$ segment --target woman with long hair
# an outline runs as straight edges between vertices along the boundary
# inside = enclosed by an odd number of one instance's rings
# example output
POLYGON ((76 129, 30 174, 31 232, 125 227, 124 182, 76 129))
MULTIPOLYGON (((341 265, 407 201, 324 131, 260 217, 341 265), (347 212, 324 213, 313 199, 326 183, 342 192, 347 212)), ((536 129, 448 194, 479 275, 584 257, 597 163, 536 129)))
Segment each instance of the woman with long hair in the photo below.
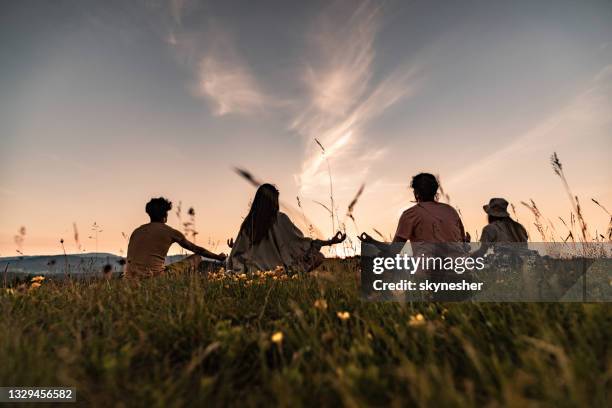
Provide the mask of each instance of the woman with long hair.
POLYGON ((250 209, 241 226, 235 241, 231 240, 227 242, 232 249, 227 261, 227 271, 241 273, 271 270, 279 266, 284 266, 287 270, 300 271, 310 271, 320 265, 324 257, 320 251, 321 247, 343 242, 347 235, 338 232, 332 239, 326 241, 308 238, 292 223, 288 216, 279 210, 279 191, 272 184, 262 184, 257 190, 250 209))
POLYGON ((483 207, 488 219, 488 224, 483 228, 480 240, 482 246, 477 250, 475 255, 484 255, 492 245, 500 243, 513 243, 512 248, 525 247, 528 240, 528 235, 526 229, 519 223, 511 218, 507 210, 508 202, 502 198, 493 198, 483 207))

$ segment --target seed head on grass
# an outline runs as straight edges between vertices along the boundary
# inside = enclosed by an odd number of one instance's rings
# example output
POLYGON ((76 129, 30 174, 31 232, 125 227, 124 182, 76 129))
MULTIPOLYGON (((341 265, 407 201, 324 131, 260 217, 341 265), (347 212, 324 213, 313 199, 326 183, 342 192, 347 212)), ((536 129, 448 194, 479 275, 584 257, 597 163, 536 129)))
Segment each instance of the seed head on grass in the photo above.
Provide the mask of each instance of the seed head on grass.
POLYGON ((77 226, 76 222, 73 222, 73 236, 75 244, 77 248, 77 252, 81 252, 82 246, 80 242, 78 229, 77 226))
POLYGON ((587 242, 587 230, 588 230, 586 222, 582 215, 581 209, 579 204, 578 197, 573 194, 570 188, 566 178, 563 171, 563 167, 558 156, 556 152, 554 152, 550 159, 553 170, 557 176, 561 179, 562 182, 571 204, 575 214, 576 214, 580 227, 583 242, 587 242))
POLYGON ((362 184, 356 194, 352 201, 350 203, 347 210, 347 216, 353 220, 354 223, 355 221, 353 214, 354 208, 363 192, 366 184, 362 184))
POLYGON ((237 168, 234 168, 234 171, 246 180, 255 187, 259 187, 262 183, 258 180, 247 170, 239 168, 235 167, 237 168))
POLYGON ((17 235, 14 236, 14 241, 17 247, 15 251, 21 255, 23 255, 23 244, 25 240, 26 233, 26 229, 25 226, 23 226, 19 228, 17 235))
POLYGON ((533 199, 530 199, 530 204, 523 201, 521 201, 521 204, 528 208, 532 212, 534 216, 535 222, 534 220, 534 225, 542 237, 543 241, 547 241, 546 234, 542 222, 542 215, 536 204, 533 199))

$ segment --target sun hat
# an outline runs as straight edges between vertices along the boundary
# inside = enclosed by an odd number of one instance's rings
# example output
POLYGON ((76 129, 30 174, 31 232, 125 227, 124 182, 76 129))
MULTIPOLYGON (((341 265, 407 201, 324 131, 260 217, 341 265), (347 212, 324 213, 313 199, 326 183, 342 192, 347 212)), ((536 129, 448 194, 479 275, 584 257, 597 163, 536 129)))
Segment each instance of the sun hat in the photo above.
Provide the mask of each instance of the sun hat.
POLYGON ((508 203, 505 199, 501 198, 493 198, 488 202, 490 203, 483 206, 484 211, 488 214, 497 217, 508 217, 511 215, 507 211, 508 203))

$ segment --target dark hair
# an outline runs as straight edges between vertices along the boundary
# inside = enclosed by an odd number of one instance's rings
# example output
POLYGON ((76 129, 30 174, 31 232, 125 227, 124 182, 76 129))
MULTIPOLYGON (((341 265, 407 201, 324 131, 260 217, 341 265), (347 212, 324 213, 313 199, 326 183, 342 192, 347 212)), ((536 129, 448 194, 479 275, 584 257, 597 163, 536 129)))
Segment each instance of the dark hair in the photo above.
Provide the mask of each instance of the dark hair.
POLYGON ((518 222, 509 217, 500 217, 496 216, 488 215, 488 222, 491 223, 498 221, 502 222, 507 224, 509 230, 515 242, 527 242, 528 235, 526 229, 518 222))
POLYGON ((268 232, 276 220, 279 212, 279 192, 276 187, 270 184, 262 184, 258 189, 253 200, 251 207, 248 214, 242 223, 240 231, 244 231, 251 240, 254 245, 260 243, 266 236, 268 232))
POLYGON ((435 176, 429 173, 420 173, 412 178, 411 186, 415 193, 415 197, 419 201, 434 201, 439 186, 437 180, 435 176))
POLYGON ((164 197, 157 198, 153 198, 146 204, 145 211, 149 216, 152 222, 164 222, 167 216, 167 214, 172 208, 172 203, 164 197))

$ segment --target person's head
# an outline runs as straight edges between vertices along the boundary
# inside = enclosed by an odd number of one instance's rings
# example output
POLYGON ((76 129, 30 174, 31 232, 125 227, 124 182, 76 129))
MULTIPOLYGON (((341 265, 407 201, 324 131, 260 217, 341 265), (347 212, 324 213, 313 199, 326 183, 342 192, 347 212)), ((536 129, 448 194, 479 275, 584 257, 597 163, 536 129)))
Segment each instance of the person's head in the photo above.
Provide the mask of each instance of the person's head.
POLYGON ((145 211, 149 215, 151 222, 161 222, 165 223, 167 220, 167 214, 172 208, 172 203, 164 197, 160 197, 158 198, 153 198, 146 204, 145 211))
POLYGON ((487 213, 488 221, 490 223, 507 219, 511 216, 510 215, 507 210, 509 204, 506 199, 500 198, 491 198, 489 203, 483 206, 483 210, 487 213))
POLYGON ((492 198, 489 203, 483 206, 484 211, 486 212, 489 224, 496 222, 501 222, 508 226, 514 242, 526 242, 528 238, 527 230, 518 222, 512 219, 507 209, 509 204, 508 201, 502 198, 492 198))
POLYGON ((427 173, 420 173, 412 178, 411 186, 413 190, 415 198, 417 202, 434 201, 436 197, 439 185, 437 180, 435 176, 431 174, 427 173))
POLYGON ((252 203, 250 210, 241 227, 251 239, 254 244, 259 243, 265 237, 277 218, 279 210, 279 191, 271 184, 263 184, 259 186, 252 203))

